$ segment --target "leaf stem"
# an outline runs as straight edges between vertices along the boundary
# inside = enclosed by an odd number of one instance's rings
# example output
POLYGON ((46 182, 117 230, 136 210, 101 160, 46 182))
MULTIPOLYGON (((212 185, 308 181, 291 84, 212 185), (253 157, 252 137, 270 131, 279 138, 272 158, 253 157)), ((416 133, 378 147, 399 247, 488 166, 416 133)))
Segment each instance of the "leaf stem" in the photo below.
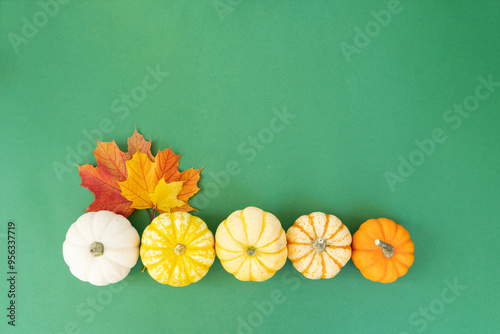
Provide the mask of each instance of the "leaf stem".
POLYGON ((153 208, 153 212, 152 214, 153 220, 155 218, 156 210, 156 208, 153 208))
POLYGON ((150 213, 149 209, 146 209, 147 212, 149 216, 150 220, 151 222, 152 220, 151 211, 150 213))

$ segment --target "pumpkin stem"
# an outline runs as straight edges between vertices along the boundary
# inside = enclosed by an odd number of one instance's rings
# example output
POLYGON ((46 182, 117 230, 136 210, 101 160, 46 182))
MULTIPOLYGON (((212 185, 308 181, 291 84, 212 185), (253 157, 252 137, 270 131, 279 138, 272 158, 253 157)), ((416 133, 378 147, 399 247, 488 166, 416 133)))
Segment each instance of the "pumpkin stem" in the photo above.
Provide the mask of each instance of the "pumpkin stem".
POLYGON ((327 246, 327 240, 323 237, 322 237, 315 239, 312 243, 312 247, 315 252, 320 253, 326 250, 327 246))
POLYGON ((394 254, 395 251, 393 246, 382 241, 376 238, 375 243, 377 246, 382 248, 383 253, 386 258, 391 258, 394 254))
POLYGON ((90 245, 90 253, 95 257, 97 257, 103 255, 104 249, 104 247, 102 243, 99 242, 95 242, 90 245))
POLYGON ((246 249, 246 254, 251 257, 255 255, 257 252, 255 247, 253 246, 248 246, 246 249))
POLYGON ((178 243, 174 248, 174 253, 179 256, 183 255, 186 251, 186 246, 182 244, 178 243))

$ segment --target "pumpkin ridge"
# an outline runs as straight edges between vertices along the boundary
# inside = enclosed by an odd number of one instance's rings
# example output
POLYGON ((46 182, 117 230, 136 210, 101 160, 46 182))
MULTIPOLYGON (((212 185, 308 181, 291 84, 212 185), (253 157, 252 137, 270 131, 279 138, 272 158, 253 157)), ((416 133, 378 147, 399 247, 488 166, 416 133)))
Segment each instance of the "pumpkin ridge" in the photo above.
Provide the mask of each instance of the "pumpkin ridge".
POLYGON ((314 234, 314 238, 313 239, 319 238, 318 237, 315 227, 315 224, 313 218, 313 216, 312 218, 310 213, 308 216, 308 218, 309 224, 312 225, 313 230, 314 234))
POLYGON ((393 245, 393 244, 395 240, 396 235, 397 237, 397 233, 398 231, 400 226, 399 224, 395 224, 396 226, 395 231, 391 239, 387 240, 391 242, 387 242, 392 245, 393 245))
POLYGON ((174 279, 172 275, 178 263, 178 257, 176 256, 174 256, 173 262, 171 267, 168 272, 165 276, 167 280, 167 282, 169 281, 173 281, 178 284, 178 282, 174 279))
POLYGON ((341 223, 338 228, 327 240, 328 241, 334 238, 343 228, 343 224, 341 223))
POLYGON ((296 227, 300 230, 312 241, 315 238, 313 238, 305 231, 303 227, 298 224, 294 227, 296 227))
POLYGON ((392 247, 396 248, 400 248, 410 242, 412 242, 412 240, 410 239, 408 239, 404 241, 395 246, 392 247))
POLYGON ((113 234, 111 240, 107 240, 107 238, 103 239, 101 238, 103 244, 106 243, 108 247, 112 247, 113 249, 113 246, 108 246, 111 244, 113 244, 112 241, 123 234, 123 233, 128 232, 130 233, 130 230, 126 229, 124 229, 117 234, 113 234))
POLYGON ((267 226, 266 217, 267 212, 263 211, 262 222, 261 232, 260 233, 258 238, 257 239, 256 243, 257 245, 259 241, 262 236, 266 226, 267 226))
MULTIPOLYGON (((189 236, 191 237, 189 239, 184 241, 186 244, 187 245, 191 244, 192 243, 200 238, 204 235, 205 235, 207 231, 204 229, 201 230, 201 231, 197 233, 193 236, 189 236)), ((208 227, 207 228, 208 230, 208 227)))
POLYGON ((376 258, 376 260, 371 263, 367 265, 362 266, 363 268, 367 268, 371 267, 375 265, 383 259, 384 257, 382 254, 381 256, 376 258))
POLYGON ((308 274, 309 272, 309 270, 314 261, 315 257, 319 254, 317 253, 315 251, 311 260, 304 270, 302 272, 305 276, 307 272, 308 274))
POLYGON ((400 261, 396 261, 398 260, 394 258, 394 256, 390 258, 390 260, 393 264, 393 266, 396 272, 397 276, 397 277, 401 277, 401 276, 398 269, 398 265, 395 265, 397 264, 393 262, 398 262, 400 261))
POLYGON ((286 249, 286 244, 285 246, 278 250, 279 251, 274 252, 270 252, 258 251, 259 254, 273 255, 277 254, 281 252, 285 249, 286 249))
POLYGON ((218 248, 224 251, 229 252, 237 253, 241 253, 241 250, 235 251, 233 250, 229 250, 221 246, 219 245, 221 244, 217 244, 216 247, 217 248, 218 248))
POLYGON ((239 267, 238 268, 237 270, 232 273, 235 277, 237 274, 242 268, 246 261, 245 258, 241 263, 239 267))
MULTIPOLYGON (((103 258, 101 257, 98 261, 94 262, 94 267, 96 264, 99 268, 99 270, 104 277, 106 281, 110 282, 114 282, 115 281, 115 277, 112 276, 111 273, 106 270, 106 267, 110 268, 109 267, 109 263, 105 260, 109 260, 107 258, 103 258), (108 266, 104 265, 105 261, 108 266)), ((113 261, 108 261, 114 265, 119 265, 117 266, 123 267, 123 266, 113 261)))
MULTIPOLYGON (((170 237, 153 224, 152 224, 148 226, 147 229, 150 228, 151 230, 155 230, 159 235, 163 237, 165 241, 167 241, 168 245, 176 243, 174 242, 176 241, 172 241, 170 237)), ((166 226, 164 227, 167 229, 168 229, 166 226)), ((143 232, 143 236, 145 235, 143 232)))
POLYGON ((382 277, 377 280, 379 282, 380 282, 384 281, 387 276, 389 273, 388 266, 389 268, 389 263, 391 263, 391 261, 385 261, 385 270, 384 268, 382 277))
POLYGON ((395 262, 402 267, 403 273, 402 275, 404 275, 406 274, 413 263, 414 259, 408 264, 404 263, 399 259, 395 256, 393 257, 395 262))
MULTIPOLYGON (((363 223, 359 228, 357 232, 356 233, 360 232, 364 233, 370 238, 375 240, 376 239, 382 239, 383 236, 383 234, 381 238, 376 232, 375 235, 370 227, 372 226, 363 225, 365 224, 363 223)), ((366 222, 371 221, 375 221, 375 219, 370 219, 366 222)))
POLYGON ((311 243, 298 243, 300 242, 287 241, 287 244, 292 245, 300 245, 307 246, 311 246, 311 243))
POLYGON ((284 233, 283 229, 282 231, 281 229, 279 236, 277 238, 270 242, 264 245, 260 246, 257 247, 259 248, 264 248, 278 241, 281 237, 282 233, 284 233))
POLYGON ((339 245, 341 246, 333 245, 329 245, 326 247, 336 249, 351 249, 350 245, 339 245))
POLYGON ((227 232, 231 239, 232 239, 238 244, 244 248, 245 248, 245 244, 244 246, 241 242, 234 238, 234 237, 227 226, 227 220, 228 219, 224 220, 223 225, 226 229, 227 232))
POLYGON ((339 270, 342 269, 343 265, 336 259, 326 251, 323 253, 326 253, 330 258, 339 268, 339 270))
POLYGON ((190 275, 186 263, 187 262, 185 258, 183 256, 180 260, 181 264, 182 262, 183 272, 185 273, 188 282, 193 282, 194 280, 190 275))
POLYGON ((268 273, 272 273, 275 272, 263 264, 261 260, 257 257, 259 256, 256 256, 255 259, 268 273))
POLYGON ((377 219, 376 220, 376 221, 379 227, 383 238, 382 237, 382 241, 384 241, 384 243, 387 239, 388 240, 385 235, 384 228, 381 222, 377 219))
MULTIPOLYGON (((174 255, 173 251, 171 254, 161 256, 159 260, 158 261, 153 263, 150 263, 147 265, 144 266, 149 270, 153 269, 159 265, 165 263, 163 262, 167 262, 167 259, 169 259, 173 257, 174 255)), ((147 257, 151 257, 149 256, 144 256, 147 257)))
POLYGON ((326 222, 323 233, 322 237, 326 237, 325 236, 329 227, 330 220, 330 216, 329 214, 325 214, 326 218, 326 222))
POLYGON ((186 243, 186 239, 185 241, 184 239, 187 234, 191 229, 192 225, 193 227, 194 225, 192 221, 195 220, 193 221, 197 220, 193 217, 195 216, 190 216, 188 220, 187 225, 184 231, 183 232, 179 237, 178 242, 183 244, 186 243))
MULTIPOLYGON (((103 243, 109 244, 108 241, 112 241, 105 236, 109 236, 109 235, 108 231, 113 228, 116 229, 116 220, 113 219, 112 221, 99 231, 98 235, 99 235, 100 242, 103 243)), ((125 232, 129 232, 129 230, 125 228, 117 233, 111 233, 111 239, 114 239, 120 235, 125 232)))
POLYGON ((223 261, 232 261, 237 259, 243 256, 245 254, 241 253, 240 254, 232 258, 228 258, 227 260, 226 258, 222 259, 218 254, 219 259, 223 261))
POLYGON ((313 252, 315 251, 312 249, 310 249, 307 253, 300 257, 294 259, 290 259, 292 263, 295 263, 307 257, 313 252))
POLYGON ((147 247, 147 250, 158 250, 163 251, 169 248, 169 247, 154 246, 146 245, 144 246, 147 247))
POLYGON ((252 271, 251 268, 252 268, 253 256, 249 259, 249 270, 248 268, 249 276, 249 280, 252 281, 253 281, 252 271))
POLYGON ((324 255, 322 254, 320 254, 321 259, 322 271, 321 278, 326 278, 326 264, 324 259, 324 255))
POLYGON ((248 245, 250 243, 249 241, 247 229, 247 226, 244 214, 244 210, 241 210, 240 213, 240 219, 243 226, 243 228, 244 234, 248 245))
POLYGON ((206 265, 192 258, 190 258, 188 263, 199 277, 201 277, 199 279, 192 281, 194 282, 199 280, 205 276, 208 271, 210 266, 208 265, 206 265), (197 265, 193 265, 189 262, 193 262, 197 265), (199 269, 203 271, 200 273, 199 269))
POLYGON ((415 254, 411 253, 407 255, 411 255, 409 257, 401 254, 397 254, 393 257, 396 257, 396 260, 405 267, 407 267, 406 271, 407 270, 410 268, 414 261, 414 255, 415 254))
POLYGON ((69 234, 69 240, 67 235, 65 240, 74 244, 80 245, 85 248, 88 248, 91 243, 95 241, 96 240, 90 241, 87 239, 87 235, 86 231, 83 231, 82 227, 75 223, 71 225, 70 229, 73 233, 66 233, 69 234))
POLYGON ((186 249, 189 250, 205 250, 212 249, 214 248, 210 245, 204 246, 200 246, 186 245, 186 249))
POLYGON ((365 249, 353 248, 353 250, 355 250, 357 252, 378 252, 381 250, 377 249, 365 249))
POLYGON ((170 222, 170 225, 172 229, 173 233, 175 240, 174 238, 174 243, 177 244, 179 239, 178 240, 177 232, 177 228, 175 222, 175 214, 170 213, 169 215, 168 213, 168 218, 170 222))

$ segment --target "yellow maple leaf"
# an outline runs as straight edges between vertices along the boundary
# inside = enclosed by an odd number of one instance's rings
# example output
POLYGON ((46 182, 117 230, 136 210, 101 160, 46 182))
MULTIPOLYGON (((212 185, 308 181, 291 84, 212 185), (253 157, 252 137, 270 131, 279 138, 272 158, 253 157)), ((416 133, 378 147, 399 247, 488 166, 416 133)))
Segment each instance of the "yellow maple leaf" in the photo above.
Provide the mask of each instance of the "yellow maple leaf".
POLYGON ((149 158, 148 155, 138 151, 136 151, 131 160, 126 161, 128 176, 126 180, 118 183, 121 189, 123 196, 132 202, 131 207, 137 209, 145 209, 153 207, 153 203, 149 195, 155 191, 155 188, 158 182, 158 178, 155 171, 154 164, 149 158))
POLYGON ((185 202, 178 199, 177 197, 182 189, 184 181, 176 181, 168 183, 162 178, 159 181, 155 188, 154 193, 150 193, 149 196, 156 210, 162 213, 170 213, 170 209, 182 206, 186 204, 185 202))

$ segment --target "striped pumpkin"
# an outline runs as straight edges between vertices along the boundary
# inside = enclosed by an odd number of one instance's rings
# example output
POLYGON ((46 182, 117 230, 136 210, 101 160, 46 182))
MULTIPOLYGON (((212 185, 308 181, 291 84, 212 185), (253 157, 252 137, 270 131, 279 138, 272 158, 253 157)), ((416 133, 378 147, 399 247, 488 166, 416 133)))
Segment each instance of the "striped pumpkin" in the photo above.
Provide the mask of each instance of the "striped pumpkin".
POLYGON ((203 220, 186 212, 163 213, 155 218, 143 232, 140 253, 142 261, 149 273, 156 281, 173 286, 184 286, 199 281, 207 273, 215 258, 214 243, 214 237, 203 220))
POLYGON ((287 237, 288 257, 292 262, 293 266, 307 278, 312 279, 329 278, 334 277, 349 260, 351 255, 351 235, 347 227, 335 216, 326 214, 319 212, 315 212, 308 215, 304 215, 298 218, 294 224, 287 230, 287 237))
POLYGON ((286 239, 286 235, 278 219, 272 214, 255 207, 248 207, 243 210, 239 210, 234 212, 218 226, 215 237, 216 241, 216 252, 225 270, 232 274, 238 279, 244 281, 265 281, 271 277, 285 264, 287 256, 286 239))

